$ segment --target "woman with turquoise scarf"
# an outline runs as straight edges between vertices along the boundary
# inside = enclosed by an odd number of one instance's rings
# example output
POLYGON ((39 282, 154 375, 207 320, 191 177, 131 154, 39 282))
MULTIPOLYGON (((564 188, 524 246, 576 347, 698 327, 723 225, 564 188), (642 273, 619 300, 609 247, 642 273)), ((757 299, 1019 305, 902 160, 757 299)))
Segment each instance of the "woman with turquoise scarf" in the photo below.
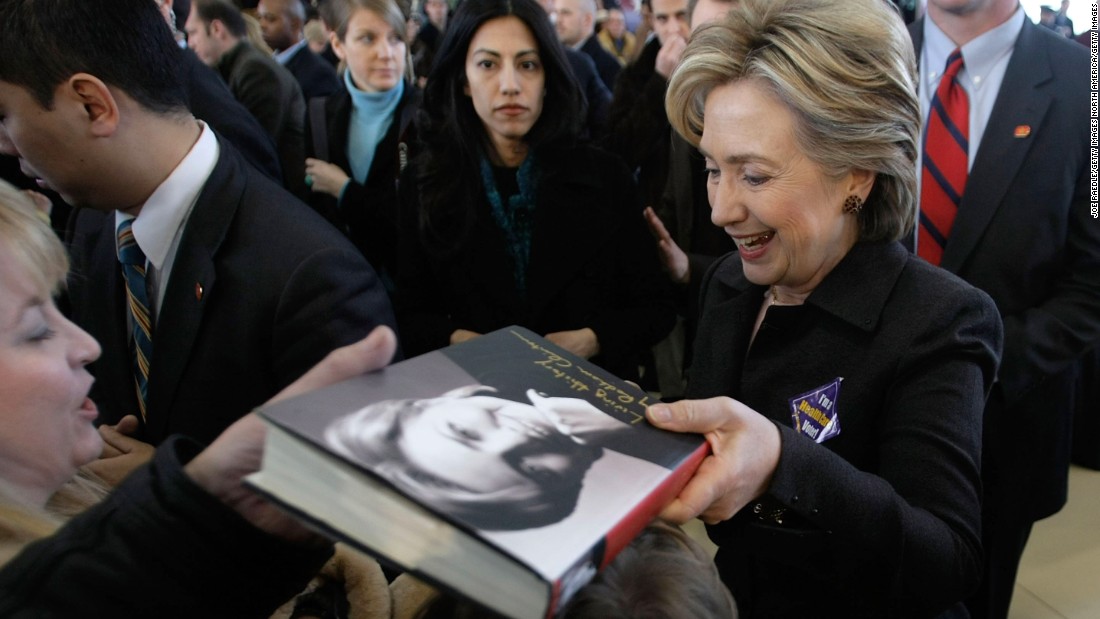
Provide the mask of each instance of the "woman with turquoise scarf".
POLYGON ((342 88, 328 98, 310 101, 306 138, 306 182, 312 190, 310 203, 352 240, 392 290, 392 274, 398 223, 396 182, 408 159, 408 148, 414 137, 412 120, 419 101, 419 92, 410 82, 408 44, 403 13, 393 0, 329 0, 325 5, 325 20, 332 28, 331 45, 344 66, 342 88))
POLYGON ((453 15, 427 81, 418 126, 422 147, 401 181, 402 223, 396 300, 401 341, 407 355, 418 354, 513 324, 524 326, 621 377, 637 379, 639 363, 650 348, 670 330, 674 319, 673 305, 644 224, 641 200, 632 176, 621 160, 580 140, 580 123, 585 119, 583 97, 544 10, 533 0, 465 0, 453 15))

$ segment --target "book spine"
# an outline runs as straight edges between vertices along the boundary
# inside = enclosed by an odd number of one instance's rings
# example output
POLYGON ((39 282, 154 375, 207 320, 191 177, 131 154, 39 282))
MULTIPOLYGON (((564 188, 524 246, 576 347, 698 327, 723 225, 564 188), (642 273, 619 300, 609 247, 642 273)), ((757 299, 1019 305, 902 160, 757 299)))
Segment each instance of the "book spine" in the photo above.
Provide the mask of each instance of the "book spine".
POLYGON ((704 442, 675 469, 647 498, 640 502, 618 523, 609 531, 605 538, 605 553, 600 569, 604 567, 652 521, 680 492, 698 468, 705 457, 710 454, 710 444, 704 442))
POLYGON ((687 457, 643 500, 614 526, 594 548, 591 556, 580 561, 561 578, 550 583, 550 595, 545 619, 552 619, 560 614, 563 605, 568 603, 578 589, 588 583, 597 573, 595 561, 599 559, 598 569, 603 569, 659 514, 661 510, 675 498, 698 468, 705 457, 711 453, 709 443, 704 443, 687 457))
POLYGON ((547 607, 547 612, 544 619, 553 619, 560 611, 562 589, 563 583, 561 579, 551 582, 550 598, 547 607))

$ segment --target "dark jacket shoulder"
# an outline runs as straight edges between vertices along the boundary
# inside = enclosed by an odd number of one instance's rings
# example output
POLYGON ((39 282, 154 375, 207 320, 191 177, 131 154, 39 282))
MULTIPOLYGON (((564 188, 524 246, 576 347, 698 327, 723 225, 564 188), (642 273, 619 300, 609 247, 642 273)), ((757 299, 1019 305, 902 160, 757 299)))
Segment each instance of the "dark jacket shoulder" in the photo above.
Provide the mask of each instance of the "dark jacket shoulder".
POLYGON ((336 92, 339 86, 339 81, 334 67, 304 45, 286 61, 285 66, 296 79, 306 100, 316 97, 324 97, 336 92))

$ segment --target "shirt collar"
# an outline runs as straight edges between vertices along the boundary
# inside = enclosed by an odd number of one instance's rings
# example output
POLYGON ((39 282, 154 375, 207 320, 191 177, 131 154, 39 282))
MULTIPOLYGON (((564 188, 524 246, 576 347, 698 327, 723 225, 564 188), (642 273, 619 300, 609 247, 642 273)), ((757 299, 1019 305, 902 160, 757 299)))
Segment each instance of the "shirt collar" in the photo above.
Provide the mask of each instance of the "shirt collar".
POLYGON ((279 64, 284 65, 301 49, 309 42, 304 38, 280 52, 273 53, 273 57, 279 64))
MULTIPOLYGON (((200 136, 193 147, 173 171, 154 191, 145 202, 132 228, 135 240, 155 269, 162 269, 174 240, 196 201, 216 163, 220 150, 214 132, 204 123, 198 121, 201 128, 200 136)), ((116 210, 115 226, 131 217, 116 210)))
MULTIPOLYGON (((961 49, 964 62, 966 79, 972 86, 977 87, 988 77, 999 60, 1011 52, 1024 22, 1025 16, 1022 7, 1017 6, 1016 11, 1002 24, 984 33, 965 44, 961 49)), ((925 86, 933 93, 945 68, 947 57, 958 46, 929 18, 924 20, 924 42, 922 52, 925 64, 925 86)))

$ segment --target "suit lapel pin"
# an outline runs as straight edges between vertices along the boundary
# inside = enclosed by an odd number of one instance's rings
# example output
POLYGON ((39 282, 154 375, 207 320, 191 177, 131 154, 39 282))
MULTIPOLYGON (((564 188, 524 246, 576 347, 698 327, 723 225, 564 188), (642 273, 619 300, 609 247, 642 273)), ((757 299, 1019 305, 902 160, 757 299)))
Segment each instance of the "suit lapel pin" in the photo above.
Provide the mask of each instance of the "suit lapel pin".
POLYGON ((1031 127, 1028 125, 1020 125, 1015 127, 1014 134, 1014 138, 1025 138, 1029 136, 1031 132, 1031 127))
POLYGON ((204 289, 200 283, 196 282, 194 290, 195 290, 195 296, 197 301, 201 301, 203 297, 204 289))

